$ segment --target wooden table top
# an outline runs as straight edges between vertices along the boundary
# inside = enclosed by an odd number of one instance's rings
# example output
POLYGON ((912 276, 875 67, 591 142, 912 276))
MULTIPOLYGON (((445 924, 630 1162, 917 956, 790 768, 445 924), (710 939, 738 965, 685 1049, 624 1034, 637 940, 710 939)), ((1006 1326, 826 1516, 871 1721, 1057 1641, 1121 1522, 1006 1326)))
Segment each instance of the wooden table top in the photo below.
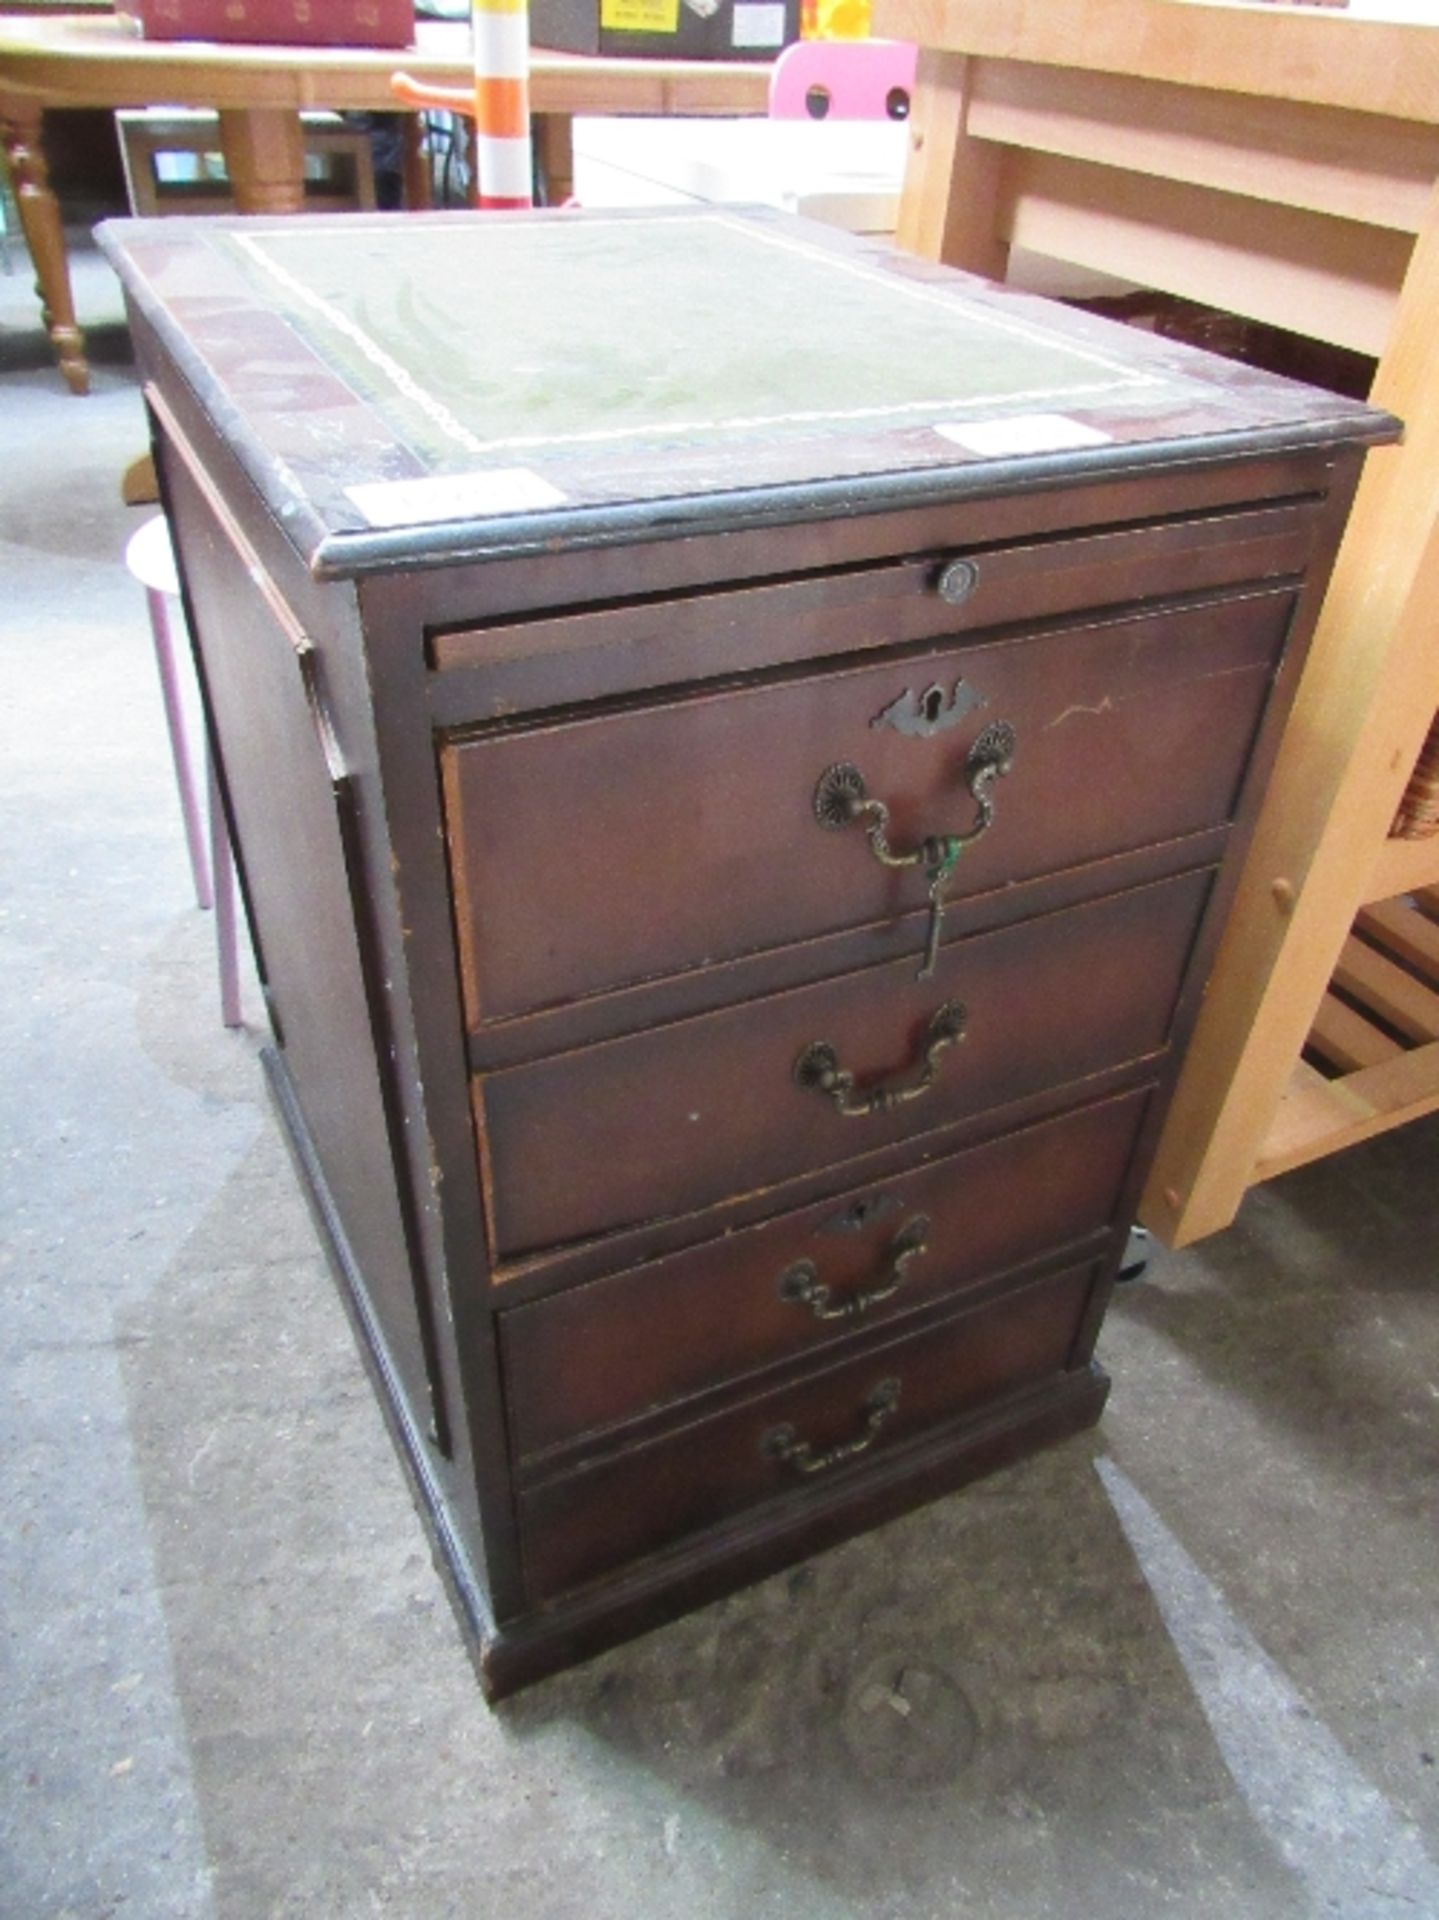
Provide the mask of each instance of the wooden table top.
POLYGON ((229 419, 240 455, 310 565, 323 572, 355 572, 400 555, 440 558, 620 541, 958 498, 1007 486, 1115 476, 1164 463, 1389 437, 1394 423, 1366 408, 768 210, 676 209, 622 212, 113 223, 101 232, 140 317, 157 332, 215 415, 229 419))
MULTIPOLYGON (((418 21, 415 47, 407 49, 300 47, 190 41, 146 41, 117 17, 0 17, 0 90, 39 98, 51 106, 139 107, 159 103, 212 107, 395 109, 389 77, 400 69, 429 84, 464 84, 473 74, 468 24, 418 21)), ((766 113, 770 70, 768 63, 601 58, 531 49, 531 101, 536 112, 682 115, 766 113)))
POLYGON ((1223 92, 1346 108, 1420 122, 1439 122, 1439 26, 1327 8, 1240 4, 1235 0, 1130 0, 1124 7, 1055 5, 1052 0, 873 0, 875 33, 978 56, 1124 74, 1223 92))

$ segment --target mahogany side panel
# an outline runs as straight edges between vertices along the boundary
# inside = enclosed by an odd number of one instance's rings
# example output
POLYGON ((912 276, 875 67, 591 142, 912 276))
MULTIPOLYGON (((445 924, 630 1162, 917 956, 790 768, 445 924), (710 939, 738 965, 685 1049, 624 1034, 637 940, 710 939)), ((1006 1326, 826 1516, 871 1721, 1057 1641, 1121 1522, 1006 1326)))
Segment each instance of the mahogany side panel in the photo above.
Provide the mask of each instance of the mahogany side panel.
POLYGON ((316 650, 280 600, 256 589, 254 572, 183 459, 163 436, 157 446, 183 564, 187 603, 246 901, 263 945, 266 994, 274 1032, 324 1174, 354 1244, 365 1251, 364 1278, 396 1368, 423 1430, 435 1421, 429 1346, 413 1253, 406 1230, 377 1060, 372 1008, 361 945, 366 910, 348 845, 350 796, 321 695, 316 650))

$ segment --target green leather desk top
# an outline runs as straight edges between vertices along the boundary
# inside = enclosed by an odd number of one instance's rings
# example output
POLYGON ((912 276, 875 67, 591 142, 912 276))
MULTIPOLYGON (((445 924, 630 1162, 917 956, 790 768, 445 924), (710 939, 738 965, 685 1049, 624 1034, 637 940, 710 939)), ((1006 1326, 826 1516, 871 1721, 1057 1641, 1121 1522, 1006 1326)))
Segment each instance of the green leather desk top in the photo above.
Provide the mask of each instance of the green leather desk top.
POLYGON ((616 539, 892 505, 1173 459, 1388 436, 1392 424, 1367 409, 764 210, 684 209, 634 213, 343 217, 117 223, 103 231, 137 313, 160 332, 317 571, 357 571, 403 552, 426 559, 616 539))

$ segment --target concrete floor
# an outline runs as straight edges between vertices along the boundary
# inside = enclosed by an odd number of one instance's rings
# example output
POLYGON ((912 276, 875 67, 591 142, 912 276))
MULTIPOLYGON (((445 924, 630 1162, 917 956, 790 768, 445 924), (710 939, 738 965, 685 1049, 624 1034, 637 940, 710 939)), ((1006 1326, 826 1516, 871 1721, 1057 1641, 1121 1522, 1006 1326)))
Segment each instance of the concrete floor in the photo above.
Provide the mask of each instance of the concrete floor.
POLYGON ((480 1698, 262 1094, 255 1035, 219 1027, 209 922, 191 904, 141 599, 119 562, 134 515, 118 505, 118 474, 142 444, 141 411, 105 269, 82 259, 81 300, 102 357, 92 398, 69 399, 47 365, 25 273, 0 276, 0 816, 3 1064, 3 1768, 0 1912, 9 1920, 406 1916, 418 1920, 640 1920, 686 1914, 750 1920, 1145 1920, 1439 1915, 1439 1664, 1436 1660, 1439 1122, 1422 1124, 1251 1197, 1237 1228, 1183 1256, 1163 1257, 1115 1309, 1101 1347, 1116 1389, 1099 1431, 489 1711, 480 1698))

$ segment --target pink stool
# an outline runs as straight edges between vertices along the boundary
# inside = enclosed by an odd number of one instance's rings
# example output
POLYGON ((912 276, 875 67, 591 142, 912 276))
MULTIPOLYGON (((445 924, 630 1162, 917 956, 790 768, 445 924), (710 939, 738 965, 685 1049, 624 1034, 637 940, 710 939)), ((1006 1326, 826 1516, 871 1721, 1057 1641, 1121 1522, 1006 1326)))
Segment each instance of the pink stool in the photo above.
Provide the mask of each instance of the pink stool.
POLYGON ((238 975, 237 930, 233 859, 212 755, 206 754, 209 826, 208 859, 185 725, 167 604, 180 595, 178 578, 164 514, 156 514, 128 540, 124 564, 145 589, 154 649, 197 903, 202 909, 215 908, 222 1020, 231 1029, 242 1024, 238 975))

